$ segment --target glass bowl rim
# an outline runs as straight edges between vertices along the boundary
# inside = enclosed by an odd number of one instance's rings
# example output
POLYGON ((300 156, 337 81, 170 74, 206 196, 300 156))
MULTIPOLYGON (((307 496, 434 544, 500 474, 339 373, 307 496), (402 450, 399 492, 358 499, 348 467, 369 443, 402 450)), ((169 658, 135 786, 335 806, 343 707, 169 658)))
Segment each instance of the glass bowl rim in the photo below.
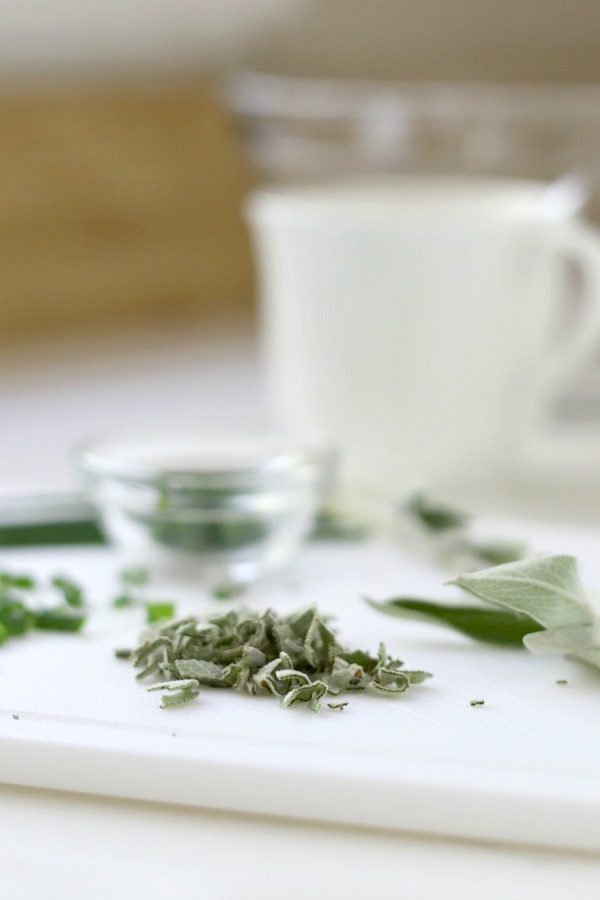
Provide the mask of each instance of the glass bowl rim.
POLYGON ((122 431, 95 435, 79 442, 74 449, 75 467, 85 476, 133 485, 152 486, 177 490, 215 490, 233 488, 258 488, 282 486, 301 481, 314 482, 325 481, 328 473, 333 471, 336 463, 336 451, 332 444, 321 436, 313 435, 302 437, 282 431, 270 431, 263 435, 252 432, 187 431, 174 433, 171 438, 165 438, 157 431, 145 431, 132 432, 122 431), (264 453, 258 454, 257 461, 247 465, 204 468, 199 461, 199 466, 155 464, 125 459, 113 450, 126 443, 139 447, 144 439, 151 441, 159 438, 164 448, 172 439, 174 447, 178 441, 192 440, 197 450, 203 441, 211 439, 232 445, 241 439, 265 443, 264 453), (267 449, 268 440, 281 442, 281 449, 277 452, 267 449))

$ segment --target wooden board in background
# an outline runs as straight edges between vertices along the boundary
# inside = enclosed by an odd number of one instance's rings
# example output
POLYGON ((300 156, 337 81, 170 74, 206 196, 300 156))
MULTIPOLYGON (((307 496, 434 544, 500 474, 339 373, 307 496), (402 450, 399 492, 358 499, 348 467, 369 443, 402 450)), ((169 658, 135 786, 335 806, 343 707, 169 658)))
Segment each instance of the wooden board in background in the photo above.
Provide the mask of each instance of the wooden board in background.
POLYGON ((241 147, 211 85, 189 81, 164 85, 65 85, 0 93, 0 340, 35 327, 60 327, 117 317, 175 314, 203 309, 212 315, 243 314, 250 307, 253 282, 251 256, 240 208, 252 178, 241 147))

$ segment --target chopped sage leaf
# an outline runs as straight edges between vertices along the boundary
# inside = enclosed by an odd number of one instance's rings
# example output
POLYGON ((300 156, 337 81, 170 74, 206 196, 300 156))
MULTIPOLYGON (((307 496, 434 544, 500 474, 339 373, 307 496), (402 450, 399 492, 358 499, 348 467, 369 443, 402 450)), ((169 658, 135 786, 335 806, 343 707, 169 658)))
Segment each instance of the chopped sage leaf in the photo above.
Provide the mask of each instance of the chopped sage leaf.
POLYGON ((147 688, 148 691, 156 691, 160 690, 170 692, 163 694, 161 701, 161 708, 170 708, 186 704, 194 700, 198 695, 200 691, 199 683, 193 679, 187 679, 160 683, 147 688))
POLYGON ((486 702, 482 699, 477 698, 479 699, 472 699, 469 701, 471 706, 475 707, 479 706, 483 706, 486 702))
POLYGON ((151 686, 151 690, 164 690, 162 707, 176 706, 192 701, 202 685, 229 688, 253 695, 264 693, 272 694, 284 708, 300 704, 315 712, 319 711, 323 697, 346 691, 369 689, 386 693, 399 693, 431 676, 425 671, 404 669, 402 661, 389 656, 381 643, 375 656, 362 651, 347 651, 342 648, 324 616, 313 605, 280 617, 272 608, 260 613, 245 610, 234 610, 202 620, 192 616, 177 620, 157 621, 143 634, 140 644, 131 654, 138 679, 164 674, 172 680, 151 686))
POLYGON ((565 685, 569 682, 565 679, 557 679, 555 683, 558 685, 565 685))
POLYGON ((334 703, 328 703, 327 705, 329 709, 343 711, 348 705, 348 701, 344 701, 346 702, 334 703))

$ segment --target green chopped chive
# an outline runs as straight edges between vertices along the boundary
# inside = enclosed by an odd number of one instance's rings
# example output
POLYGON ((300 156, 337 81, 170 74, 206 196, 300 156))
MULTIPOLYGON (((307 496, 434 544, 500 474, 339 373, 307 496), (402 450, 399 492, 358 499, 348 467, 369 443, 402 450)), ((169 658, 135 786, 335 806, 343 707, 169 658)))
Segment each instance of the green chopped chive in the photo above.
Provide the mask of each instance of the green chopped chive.
POLYGON ((35 581, 31 576, 18 574, 16 575, 4 572, 0 572, 0 593, 9 587, 14 587, 24 589, 33 589, 35 586, 35 581))
POLYGON ((77 520, 73 521, 10 525, 0 525, 0 547, 47 546, 93 544, 106 544, 105 539, 95 521, 77 520))
POLYGON ((32 615, 29 609, 20 600, 9 598, 5 595, 0 601, 0 622, 4 627, 8 636, 22 635, 30 629, 33 623, 32 615))
POLYGON ((63 576, 54 576, 51 581, 52 586, 62 592, 65 602, 70 606, 78 608, 83 607, 85 603, 82 589, 74 582, 70 579, 63 576))
POLYGON ((34 611, 34 625, 38 628, 48 630, 71 632, 76 632, 80 630, 85 622, 85 616, 80 614, 75 614, 69 608, 60 607, 52 609, 41 609, 34 611))
POLYGON ((120 573, 120 579, 123 585, 134 586, 144 586, 148 584, 150 576, 147 569, 140 567, 124 568, 120 573))
POLYGON ((62 576, 55 576, 51 581, 52 586, 60 590, 66 603, 58 607, 34 609, 29 608, 19 594, 15 594, 14 591, 35 589, 36 583, 32 576, 2 572, 0 576, 0 645, 8 638, 23 635, 33 628, 76 632, 80 630, 85 621, 85 615, 74 612, 74 607, 81 607, 83 603, 83 593, 80 587, 71 580, 62 576))
POLYGON ((147 620, 149 623, 153 623, 162 620, 172 619, 175 615, 175 605, 173 602, 165 601, 150 601, 146 603, 147 620))

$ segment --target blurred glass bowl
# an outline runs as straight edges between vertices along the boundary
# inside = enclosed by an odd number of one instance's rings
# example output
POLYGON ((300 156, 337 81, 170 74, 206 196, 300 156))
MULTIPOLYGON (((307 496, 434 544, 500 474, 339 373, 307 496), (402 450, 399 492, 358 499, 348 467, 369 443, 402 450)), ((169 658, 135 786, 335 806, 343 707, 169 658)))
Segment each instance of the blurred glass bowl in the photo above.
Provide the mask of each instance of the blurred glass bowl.
POLYGON ((467 174, 530 178, 551 181, 567 178, 564 184, 577 211, 589 198, 591 215, 600 218, 600 85, 515 85, 456 83, 406 83, 290 77, 244 71, 232 77, 226 89, 227 101, 240 126, 248 154, 264 178, 271 181, 303 181, 358 174, 467 174))
POLYGON ((289 563, 310 530, 333 475, 334 455, 325 444, 258 432, 241 432, 234 429, 163 437, 159 433, 95 440, 77 450, 77 463, 107 536, 134 562, 175 573, 197 573, 212 585, 237 584, 253 581, 289 563))

